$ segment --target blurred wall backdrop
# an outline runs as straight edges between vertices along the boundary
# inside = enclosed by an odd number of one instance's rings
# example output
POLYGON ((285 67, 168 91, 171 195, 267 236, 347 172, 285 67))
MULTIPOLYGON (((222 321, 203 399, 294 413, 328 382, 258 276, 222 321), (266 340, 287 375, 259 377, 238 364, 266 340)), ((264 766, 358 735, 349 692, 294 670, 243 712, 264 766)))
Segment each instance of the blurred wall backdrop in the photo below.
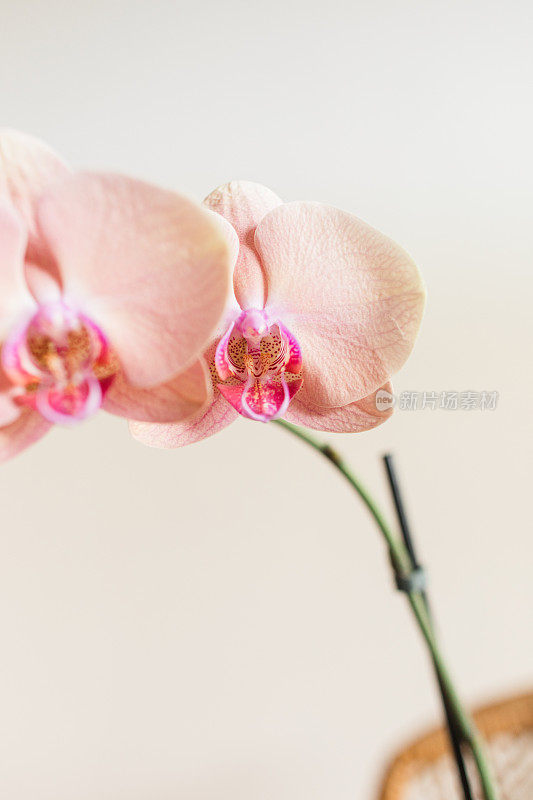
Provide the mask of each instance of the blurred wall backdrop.
MULTIPOLYGON (((203 198, 216 184, 239 178, 265 182, 286 199, 318 199, 349 209, 402 242, 423 268, 429 291, 427 314, 416 352, 395 383, 396 391, 499 391, 496 411, 399 410, 390 422, 372 433, 335 439, 381 500, 387 497, 379 456, 386 449, 396 453, 413 521, 429 572, 442 638, 464 696, 472 703, 532 683, 531 393, 532 182, 531 3, 387 1, 145 2, 114 0, 1 0, 0 92, 2 123, 43 137, 76 166, 124 171, 203 198)), ((0 796, 16 800, 340 800, 370 797, 384 763, 397 744, 440 716, 427 660, 403 601, 393 590, 384 550, 367 516, 329 466, 275 428, 242 421, 211 440, 179 452, 150 451, 130 440, 125 423, 103 415, 76 430, 60 430, 1 469, 0 604, 0 796)))

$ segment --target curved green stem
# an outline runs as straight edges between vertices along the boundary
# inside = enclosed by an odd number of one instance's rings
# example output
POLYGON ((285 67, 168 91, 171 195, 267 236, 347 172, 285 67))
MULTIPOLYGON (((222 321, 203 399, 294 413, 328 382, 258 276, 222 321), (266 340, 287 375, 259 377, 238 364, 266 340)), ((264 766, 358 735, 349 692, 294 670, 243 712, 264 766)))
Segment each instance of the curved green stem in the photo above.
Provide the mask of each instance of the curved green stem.
MULTIPOLYGON (((463 707, 440 650, 421 594, 414 591, 407 591, 407 597, 415 618, 429 650, 430 656, 446 693, 450 708, 463 739, 470 747, 478 772, 485 800, 500 800, 481 738, 471 718, 463 707)), ((412 568, 410 557, 403 543, 392 531, 376 503, 363 485, 335 450, 328 445, 321 442, 306 430, 280 419, 276 423, 306 443, 329 460, 344 477, 360 497, 373 517, 387 544, 394 570, 397 576, 408 578, 412 568)))

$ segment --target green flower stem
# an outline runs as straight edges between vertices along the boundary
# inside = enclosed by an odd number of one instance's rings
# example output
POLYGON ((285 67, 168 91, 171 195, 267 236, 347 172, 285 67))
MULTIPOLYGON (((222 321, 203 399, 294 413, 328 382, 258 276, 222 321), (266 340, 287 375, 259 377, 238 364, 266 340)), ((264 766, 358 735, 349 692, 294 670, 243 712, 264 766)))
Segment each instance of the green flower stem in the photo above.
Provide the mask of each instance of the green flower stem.
MULTIPOLYGON (((481 737, 469 715, 463 707, 442 655, 422 596, 419 592, 407 591, 408 600, 428 649, 436 671, 444 689, 453 717, 463 739, 470 747, 478 772, 485 800, 501 800, 487 759, 481 737)), ((274 422, 303 441, 329 460, 346 479, 362 500, 373 517, 386 542, 395 574, 401 578, 408 578, 412 570, 412 563, 404 544, 392 531, 376 503, 366 489, 336 451, 327 444, 321 442, 306 430, 280 419, 274 422)))

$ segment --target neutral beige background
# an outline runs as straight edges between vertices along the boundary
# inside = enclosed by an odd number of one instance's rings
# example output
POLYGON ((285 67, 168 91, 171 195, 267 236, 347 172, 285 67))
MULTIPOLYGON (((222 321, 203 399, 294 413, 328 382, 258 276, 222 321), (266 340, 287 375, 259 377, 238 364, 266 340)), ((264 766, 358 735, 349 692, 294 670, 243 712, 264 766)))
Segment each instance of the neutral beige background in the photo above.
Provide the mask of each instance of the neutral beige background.
MULTIPOLYGON (((355 212, 405 244, 422 266, 430 294, 426 319, 416 352, 396 381, 397 390, 498 390, 501 402, 495 412, 400 411, 376 433, 335 439, 381 500, 387 499, 379 454, 391 448, 397 455, 416 532, 429 570, 443 640, 464 696, 475 702, 533 682, 531 486, 531 359, 532 219, 531 8, 530 2, 360 2, 162 2, 1 0, 0 94, 2 122, 41 135, 76 165, 125 171, 201 197, 222 181, 241 178, 263 181, 284 197, 321 199, 355 212)), ((385 760, 401 741, 440 716, 427 659, 401 597, 393 591, 382 544, 365 513, 331 469, 279 430, 243 420, 212 440, 180 452, 154 452, 130 441, 124 422, 103 415, 74 431, 58 430, 33 449, 1 468, 0 605, 0 797, 19 800, 341 800, 370 797, 385 760)))

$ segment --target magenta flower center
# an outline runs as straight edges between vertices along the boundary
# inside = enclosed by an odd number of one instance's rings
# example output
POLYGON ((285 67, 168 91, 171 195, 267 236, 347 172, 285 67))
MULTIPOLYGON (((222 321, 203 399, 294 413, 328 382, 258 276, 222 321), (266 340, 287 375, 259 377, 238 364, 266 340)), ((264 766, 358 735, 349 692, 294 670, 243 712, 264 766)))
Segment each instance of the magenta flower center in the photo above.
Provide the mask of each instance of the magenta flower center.
POLYGON ((282 416, 292 398, 302 384, 301 376, 302 364, 301 352, 297 340, 278 319, 272 319, 264 309, 247 309, 241 313, 222 338, 217 347, 214 363, 218 388, 224 396, 241 414, 255 420, 266 421, 282 416))
POLYGON ((104 394, 111 382, 116 368, 107 340, 99 327, 85 315, 61 301, 40 305, 28 322, 14 330, 5 343, 2 350, 2 365, 16 387, 15 396, 19 403, 31 406, 50 422, 67 424, 80 421, 93 414, 101 405, 104 394))

